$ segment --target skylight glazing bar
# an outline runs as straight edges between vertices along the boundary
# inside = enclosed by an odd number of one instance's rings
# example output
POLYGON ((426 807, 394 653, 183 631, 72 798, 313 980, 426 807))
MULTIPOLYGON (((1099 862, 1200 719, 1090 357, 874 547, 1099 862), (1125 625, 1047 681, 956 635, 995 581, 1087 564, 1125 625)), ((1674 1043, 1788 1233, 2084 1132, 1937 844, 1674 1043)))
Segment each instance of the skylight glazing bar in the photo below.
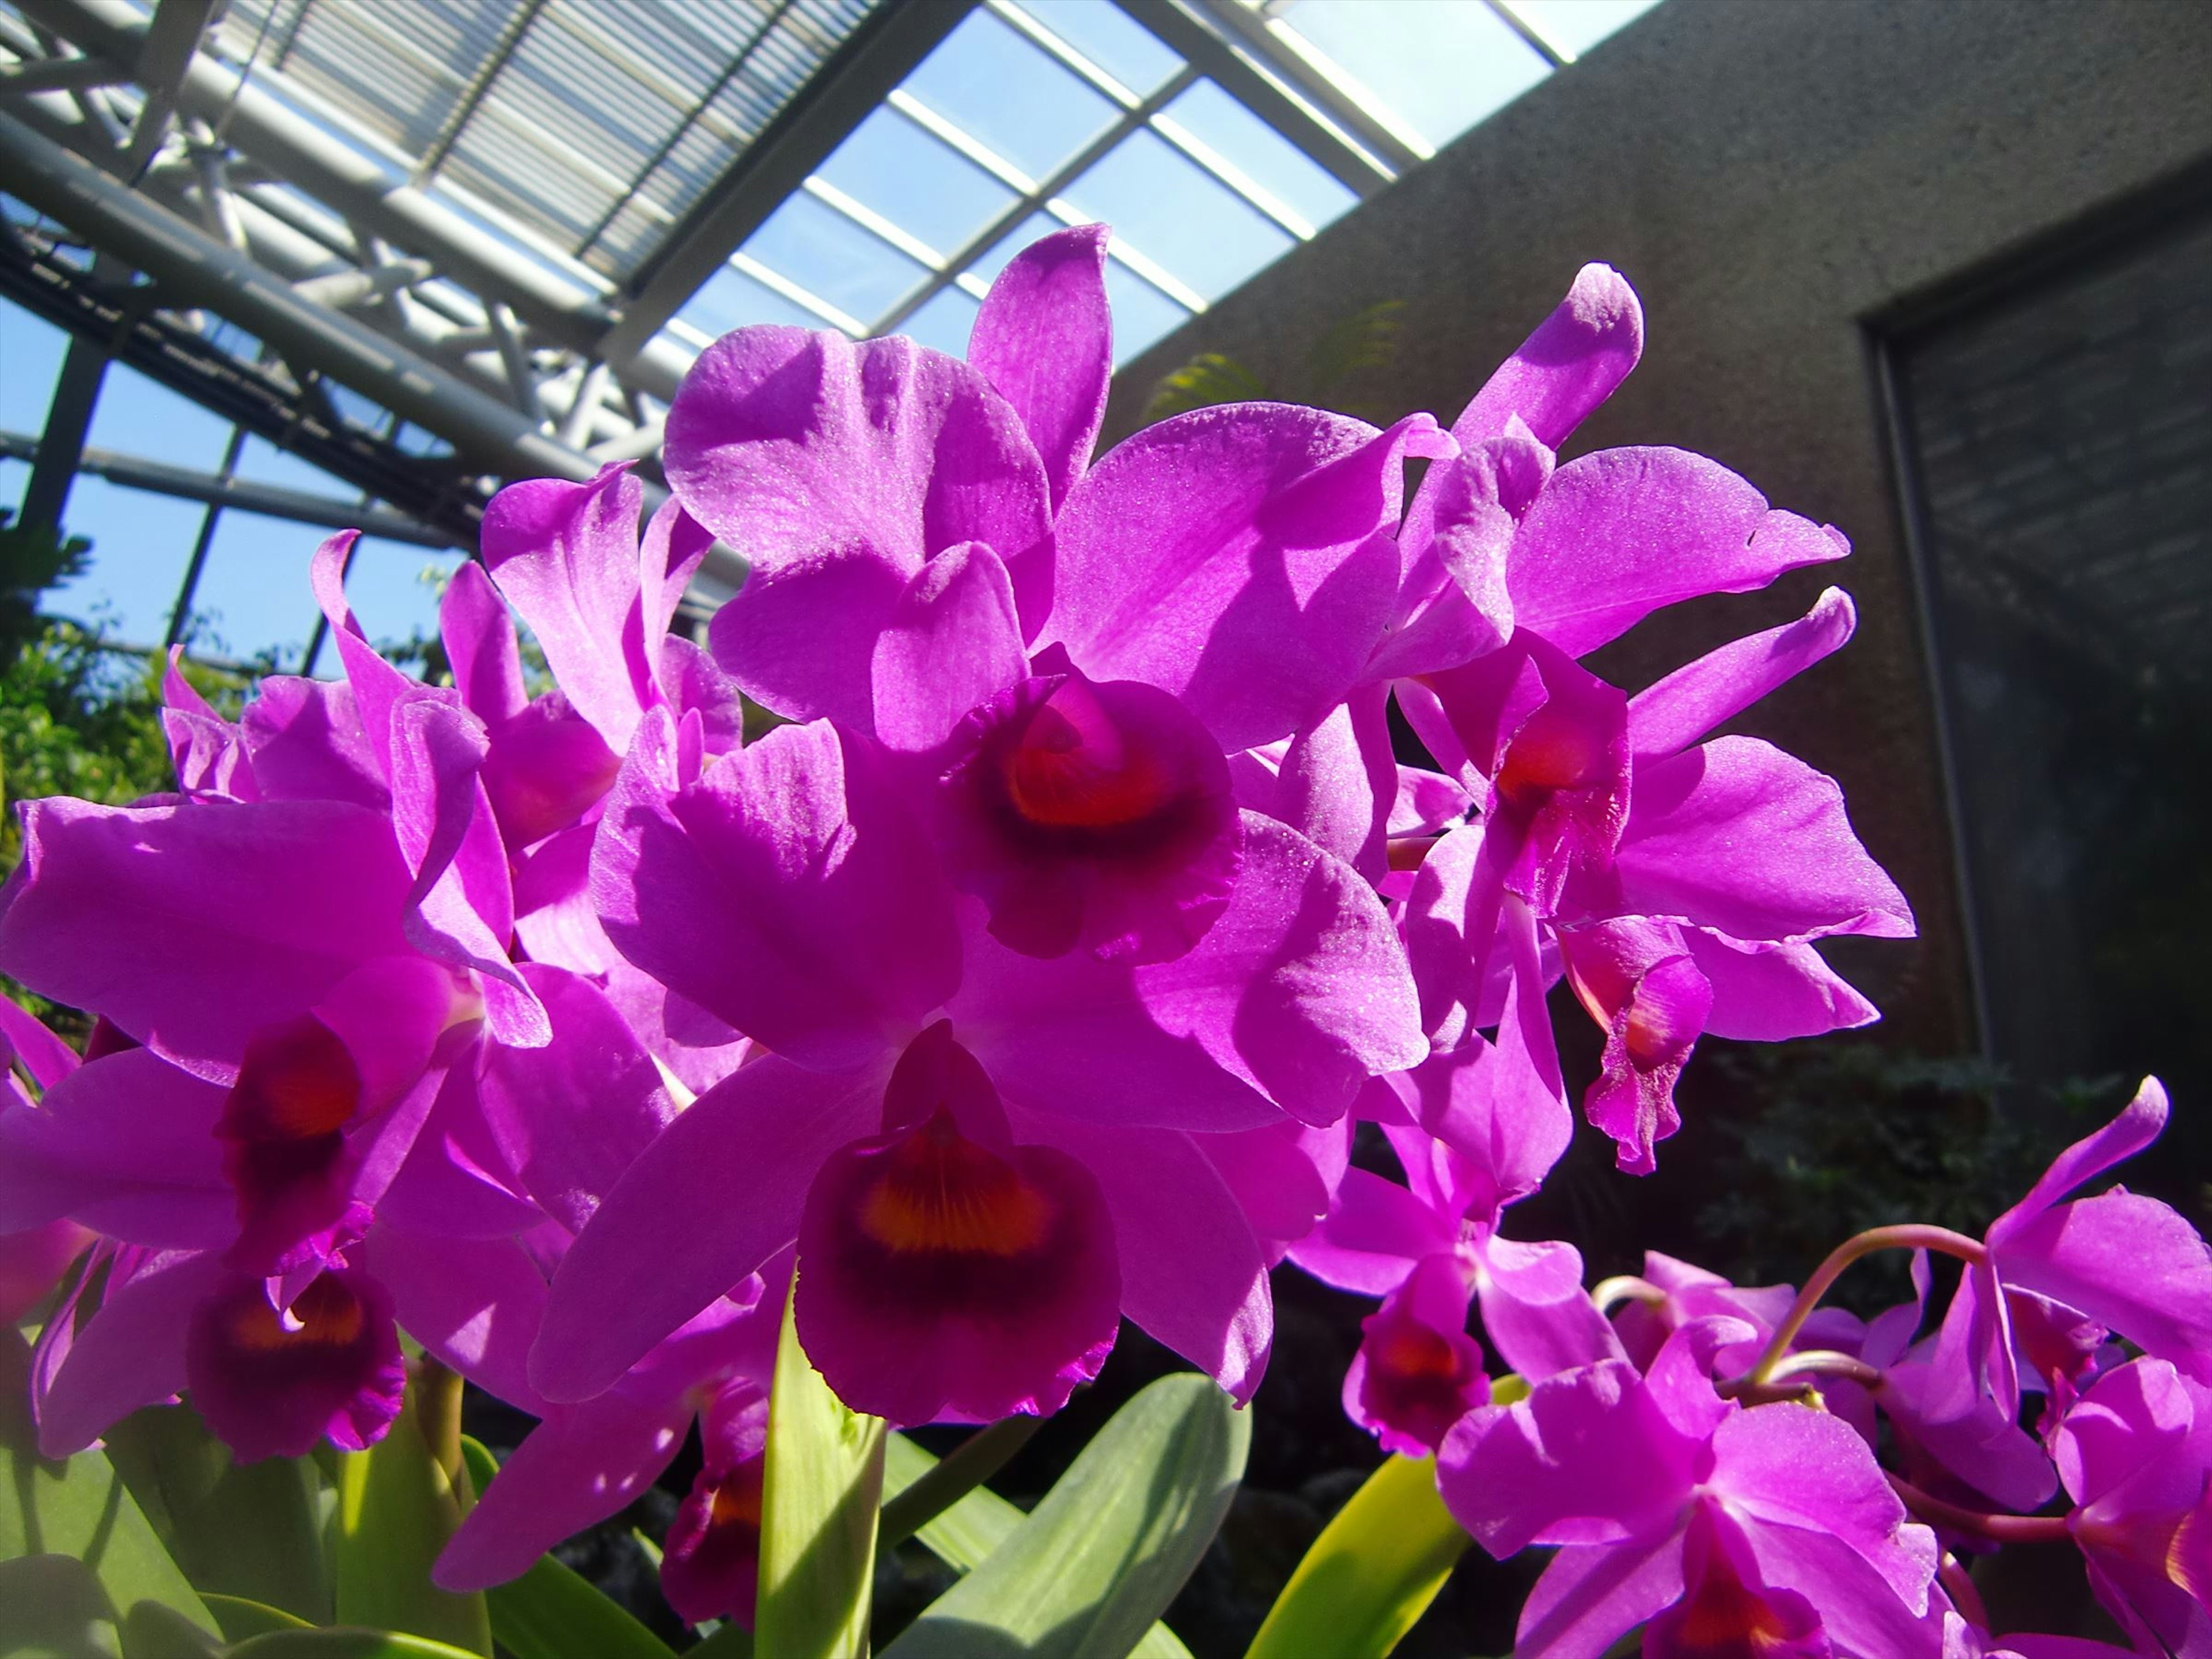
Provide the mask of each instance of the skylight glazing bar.
POLYGON ((495 81, 512 60, 517 48, 544 4, 546 0, 525 0, 505 22, 486 60, 477 69, 412 170, 412 180, 419 185, 434 174, 495 81))
POLYGON ((740 250, 732 254, 726 263, 744 275, 855 338, 867 334, 867 325, 740 250))
POLYGON ((802 191, 936 274, 947 267, 945 257, 918 238, 817 175, 810 175, 802 184, 802 191))
POLYGON ((1152 117, 1150 128, 1188 158, 1302 242, 1313 239, 1317 228, 1164 112, 1152 117))
POLYGON ((1534 20, 1522 14, 1512 0, 1485 0, 1488 8, 1526 43, 1556 70, 1576 61, 1577 53, 1546 33, 1534 20))
MULTIPOLYGON (((947 258, 945 269, 876 320, 866 332, 878 335, 893 332, 925 304, 934 298, 1032 214, 1042 210, 1066 218, 1053 204, 1064 189, 1200 78, 1199 72, 1187 63, 1161 87, 1127 109, 1114 122, 947 258)), ((1182 306, 1180 295, 1160 285, 1143 269, 1133 264, 1127 268, 1182 306)), ((1146 260, 1155 272, 1160 268, 1146 260)))
POLYGON ((1429 146, 1326 58, 1285 22, 1264 18, 1236 0, 1182 0, 1183 3, 1230 40, 1247 46, 1279 76, 1376 154, 1395 173, 1404 172, 1433 153, 1429 146))
POLYGON ((1054 33, 1042 21, 1008 0, 984 0, 985 9, 1127 111, 1141 102, 1139 95, 1054 33))

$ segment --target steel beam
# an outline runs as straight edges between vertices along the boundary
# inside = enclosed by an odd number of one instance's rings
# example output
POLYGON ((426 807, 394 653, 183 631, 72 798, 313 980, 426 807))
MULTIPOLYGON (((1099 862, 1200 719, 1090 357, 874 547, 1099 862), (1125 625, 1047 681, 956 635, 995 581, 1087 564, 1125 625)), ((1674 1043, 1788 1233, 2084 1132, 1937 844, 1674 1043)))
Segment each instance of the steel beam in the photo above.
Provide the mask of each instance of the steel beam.
POLYGON ((21 507, 18 520, 27 527, 59 528, 109 361, 106 347, 80 337, 70 340, 49 405, 44 429, 33 452, 33 470, 21 507))
MULTIPOLYGON (((201 51, 188 60, 178 85, 178 107, 217 125, 233 147, 322 202, 333 211, 411 253, 422 255, 463 285, 504 301, 545 337, 580 351, 594 352, 613 319, 601 295, 549 268, 479 228, 421 188, 392 183, 380 166, 234 69, 201 51)), ((137 62, 148 27, 125 0, 21 0, 24 14, 84 50, 127 63, 137 62)), ((670 398, 689 362, 689 353, 651 341, 649 333, 620 365, 623 376, 655 397, 670 398)))
POLYGON ((101 57, 78 56, 33 60, 0 68, 0 98, 23 96, 36 93, 78 90, 118 83, 131 78, 125 69, 101 57))
POLYGON ((626 379, 656 397, 668 397, 631 371, 630 361, 773 212, 972 9, 976 0, 896 0, 883 6, 838 50, 794 101, 751 143, 666 240, 621 305, 621 318, 597 350, 626 379))
MULTIPOLYGON (((463 545, 452 533, 423 524, 407 514, 383 506, 362 507, 356 498, 341 498, 214 474, 99 448, 82 450, 76 471, 125 487, 328 529, 355 527, 371 536, 429 548, 447 549, 463 545)), ((0 458, 31 459, 38 451, 38 440, 25 434, 0 432, 0 458)))
POLYGON ((0 167, 13 193, 161 283, 170 304, 204 307, 242 327, 302 368, 322 371, 418 425, 444 435, 483 471, 499 475, 589 477, 597 468, 581 453, 545 437, 520 412, 352 319, 302 300, 284 281, 137 193, 125 189, 97 167, 9 116, 0 112, 0 167))
POLYGON ((1394 173, 1258 70, 1224 40, 1173 0, 1114 0, 1121 9, 1231 95, 1362 199, 1374 194, 1393 180, 1394 173))

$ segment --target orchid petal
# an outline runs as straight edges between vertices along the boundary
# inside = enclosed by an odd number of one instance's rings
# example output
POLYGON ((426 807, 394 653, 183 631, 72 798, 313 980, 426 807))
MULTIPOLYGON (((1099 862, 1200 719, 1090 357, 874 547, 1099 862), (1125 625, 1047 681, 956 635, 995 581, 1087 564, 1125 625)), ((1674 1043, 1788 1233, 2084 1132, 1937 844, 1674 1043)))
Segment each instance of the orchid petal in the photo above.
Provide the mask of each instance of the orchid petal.
POLYGON ((1838 531, 1768 507, 1765 498, 1740 477, 1704 457, 1665 448, 1621 448, 1586 455, 1561 467, 1528 514, 1516 542, 1508 574, 1516 623, 1577 658, 1623 633, 1652 611, 1692 597, 1761 588, 1788 569, 1846 556, 1850 547, 1838 531))
POLYGON ((1643 348, 1643 316, 1638 296, 1624 278, 1608 265, 1593 263, 1581 268, 1564 300, 1483 386, 1453 424, 1453 435, 1464 448, 1504 432, 1510 419, 1518 416, 1547 447, 1556 449, 1632 370, 1643 348))
POLYGON ((1016 410, 1045 465, 1051 505, 1056 511, 1085 470, 1105 412, 1112 365, 1111 328, 1104 280, 1109 232, 1102 224, 1059 230, 1029 244, 998 274, 983 301, 972 331, 967 358, 1016 410))
POLYGON ((931 750, 945 742, 968 712, 1022 681, 1029 672, 1011 580, 996 553, 983 544, 963 544, 939 554, 916 573, 896 601, 873 650, 872 672, 876 736, 894 750, 931 750))
POLYGON ((1714 728, 1841 647, 1853 635, 1856 613, 1848 593, 1832 586, 1823 592, 1810 611, 1801 620, 1732 641, 1664 678, 1630 700, 1630 736, 1637 763, 1643 766, 1686 749, 1714 728))
POLYGON ((611 1385, 658 1343, 738 1284, 797 1236, 805 1196, 822 1164, 840 1147, 873 1131, 883 1097, 884 1071, 824 1078, 772 1055, 744 1066, 678 1115, 614 1186, 567 1255, 553 1280, 544 1326, 531 1357, 530 1378, 542 1394, 554 1401, 588 1400, 611 1385), (668 1249, 672 1223, 682 1228, 682 1249, 668 1249))
POLYGON ((453 573, 440 605, 441 638, 463 707, 494 728, 520 713, 528 701, 522 675, 518 634, 505 602, 478 562, 466 561, 453 573))

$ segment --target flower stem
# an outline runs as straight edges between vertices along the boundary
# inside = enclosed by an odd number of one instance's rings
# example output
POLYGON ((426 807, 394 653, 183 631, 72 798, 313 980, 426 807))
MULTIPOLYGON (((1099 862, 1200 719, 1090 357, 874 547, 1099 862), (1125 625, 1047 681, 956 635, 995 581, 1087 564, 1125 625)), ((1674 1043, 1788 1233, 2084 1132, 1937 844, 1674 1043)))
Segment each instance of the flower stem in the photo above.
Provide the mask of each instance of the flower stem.
POLYGON ((1917 1518, 2000 1543, 2059 1542, 2070 1537, 2066 1516, 2028 1516, 1977 1511, 1948 1503, 1924 1492, 1893 1473, 1886 1478, 1917 1518))
POLYGON ((1955 1256, 1972 1264, 1986 1260, 1986 1248, 1978 1241, 1937 1225, 1911 1224, 1870 1229, 1838 1245, 1812 1274, 1744 1381, 1755 1387, 1770 1380, 1796 1336, 1828 1289, 1848 1267, 1865 1255, 1889 1249, 1927 1249, 1955 1256))

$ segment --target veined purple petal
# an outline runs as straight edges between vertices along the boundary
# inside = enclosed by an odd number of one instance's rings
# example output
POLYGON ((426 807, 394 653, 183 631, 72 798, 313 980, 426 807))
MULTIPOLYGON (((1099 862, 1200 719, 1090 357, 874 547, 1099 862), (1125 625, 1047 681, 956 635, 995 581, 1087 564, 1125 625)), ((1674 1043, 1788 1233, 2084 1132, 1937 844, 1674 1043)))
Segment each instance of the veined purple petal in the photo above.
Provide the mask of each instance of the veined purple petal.
MULTIPOLYGON (((1379 883, 1389 868, 1388 836, 1400 831, 1395 821, 1401 806, 1414 808, 1401 781, 1409 769, 1398 767, 1392 750, 1387 713, 1389 687, 1380 684, 1357 688, 1318 723, 1295 735, 1284 756, 1271 812, 1373 883, 1379 883)), ((1414 774, 1417 778, 1432 779, 1456 797, 1462 814, 1467 799, 1449 781, 1430 774, 1414 774)))
POLYGON ((1111 325, 1104 282, 1109 229, 1095 224, 1053 232, 1023 248, 995 278, 974 324, 967 358, 1015 410, 1045 464, 1052 507, 1056 510, 1086 469, 1106 408, 1112 362, 1111 325))
POLYGON ((1531 1591, 1519 1620, 1516 1650, 1553 1659, 1601 1659, 1620 1638, 1680 1598, 1685 1587, 1681 1540, 1678 1532, 1664 1531, 1629 1544, 1564 1547, 1557 1553, 1531 1591))
POLYGON ((390 1292, 398 1322, 437 1359, 512 1406, 541 1413, 547 1408, 526 1380, 526 1358, 542 1318, 546 1298, 545 1275, 524 1244, 511 1238, 474 1240, 422 1234, 379 1224, 358 1247, 361 1262, 390 1292))
POLYGON ((1458 1243, 1458 1218, 1439 1213, 1407 1189, 1366 1170, 1347 1168, 1328 1212, 1308 1236, 1293 1244, 1289 1255, 1301 1268, 1328 1284, 1367 1295, 1386 1295, 1401 1284, 1415 1263, 1429 1256, 1451 1253, 1458 1243))
POLYGON ((1611 266, 1595 263, 1583 266, 1561 303, 1487 381, 1453 424, 1453 436, 1466 448, 1503 432, 1510 418, 1519 416, 1544 444, 1555 450, 1628 374, 1641 355, 1644 319, 1635 291, 1611 266))
POLYGON ((237 1228, 233 1200, 213 1131, 224 1100, 224 1090, 167 1063, 149 1050, 135 1048, 87 1064, 55 1083, 37 1108, 19 1103, 0 1112, 0 1234, 18 1232, 67 1217, 125 1242, 154 1247, 207 1249, 226 1244, 237 1228))
POLYGON ((589 483, 538 478, 507 486, 487 505, 481 532, 484 563, 535 635, 563 693, 617 755, 625 750, 641 709, 655 694, 644 630, 637 537, 643 489, 624 463, 605 467, 589 483))
POLYGON ((1381 637, 1396 595, 1399 556, 1390 532, 1400 514, 1402 457, 1437 450, 1443 435, 1422 416, 1382 433, 1346 417, 1279 404, 1240 404, 1196 410, 1145 429, 1106 455, 1069 496, 1059 520, 1055 600, 1042 640, 1065 644, 1073 662, 1095 678, 1143 680, 1179 696, 1229 752, 1273 741, 1314 723, 1351 688, 1381 637))
POLYGON ((1680 929, 1670 923, 1615 919, 1559 933, 1570 984, 1605 1035, 1601 1075, 1585 1097, 1585 1115, 1617 1143, 1617 1166, 1626 1173, 1650 1174, 1656 1166, 1653 1146, 1680 1127, 1672 1092, 1715 1000, 1713 988, 1688 952, 1680 929))
POLYGON ((543 1328, 531 1358, 530 1378, 544 1396, 556 1401, 588 1400, 612 1384, 659 1342, 737 1285, 797 1236, 806 1190, 832 1152, 877 1128, 888 1066, 823 1077, 772 1054, 744 1066, 678 1115, 615 1185, 568 1252, 553 1280, 543 1328))
POLYGON ((453 573, 440 606, 441 637, 463 706, 494 729, 520 712, 528 701, 520 668, 519 638, 505 602, 479 562, 468 560, 453 573))
POLYGON ((100 1011, 131 1036, 196 1073, 228 1083, 253 1028, 311 1006, 367 958, 410 951, 399 924, 409 878, 386 820, 358 806, 325 801, 270 801, 236 805, 110 809, 58 797, 24 807, 24 858, 0 892, 0 970, 58 1001, 100 1011))
POLYGON ((681 1449, 693 1408, 683 1400, 635 1401, 617 1391, 579 1405, 555 1407, 506 1461, 441 1553, 433 1571, 433 1581, 446 1589, 465 1593, 517 1578, 553 1545, 619 1511, 650 1486, 681 1449))
POLYGON ((343 800, 381 813, 389 808, 389 793, 380 761, 362 726, 351 688, 343 681, 322 682, 293 677, 270 676, 262 679, 239 720, 252 758, 256 781, 264 799, 343 800))
POLYGON ((1768 507, 1765 498, 1745 481, 1704 457, 1663 447, 1601 451, 1562 465, 1530 509, 1515 544, 1509 573, 1516 628, 1538 634, 1571 656, 1578 658, 1624 632, 1654 610, 1689 598, 1761 588, 1788 569, 1846 556, 1850 546, 1838 531, 1768 507))
POLYGON ((1808 614, 1799 621, 1735 641, 1674 672, 1631 699, 1629 708, 1630 738, 1637 762, 1644 765, 1686 749, 1714 728, 1844 646, 1856 629, 1856 611, 1848 594, 1832 586, 1823 592, 1808 614))
POLYGON ((1864 1025, 1880 1018, 1879 1010, 1827 966, 1814 947, 1808 944, 1747 945, 1695 927, 1683 930, 1690 955, 1712 989, 1712 1006, 1705 1028, 1715 1036, 1755 1041, 1775 1041, 1864 1025))
MULTIPOLYGON (((139 1408, 167 1401, 186 1386, 186 1335, 202 1301, 234 1279, 212 1255, 200 1252, 167 1252, 149 1257, 125 1279, 118 1257, 98 1310, 65 1337, 66 1348, 33 1392, 40 1455, 53 1460, 82 1449, 113 1423, 139 1408)), ((40 1359, 46 1363, 51 1331, 42 1334, 40 1359)), ((61 1314, 64 1328, 70 1310, 61 1314)))
POLYGON ((1846 933, 1897 939, 1913 935, 1911 911, 1894 884, 1867 854, 1850 827, 1840 789, 1827 777, 1760 739, 1723 737, 1641 770, 1612 872, 1620 902, 1592 908, 1686 921, 1741 940, 1791 942, 1846 933))
POLYGON ((881 774, 882 760, 825 723, 777 728, 753 746, 712 760, 696 784, 678 787, 673 727, 659 714, 644 724, 604 813, 593 854, 592 887, 603 927, 626 957, 672 990, 799 1063, 830 1068, 866 1064, 908 1037, 959 985, 962 964, 950 896, 911 808, 881 774))
POLYGON ((2145 1078, 2131 1100, 2111 1122, 2063 1150, 2022 1200, 1992 1224, 1987 1237, 1993 1245, 2031 1223, 2078 1188, 2151 1146, 2165 1128, 2171 1109, 2165 1087, 2156 1078, 2145 1078))
POLYGON ((652 1059, 606 996, 586 979, 544 963, 526 963, 520 970, 548 1012, 552 1041, 538 1049, 495 1046, 486 1055, 477 1089, 482 1109, 531 1196, 550 1216, 571 1231, 580 1231, 608 1191, 677 1113, 652 1059))
POLYGON ((983 544, 963 544, 939 554, 917 572, 901 593, 873 649, 872 672, 875 735, 890 749, 910 751, 932 750, 945 742, 969 712, 1022 681, 1030 672, 1010 578, 997 555, 983 544))
POLYGON ((1242 1405, 1258 1387, 1272 1347, 1273 1324, 1266 1259, 1231 1190, 1189 1136, 1164 1131, 1107 1128, 1061 1117, 1011 1111, 1017 1134, 1055 1146, 1080 1161, 1103 1194, 1120 1260, 1121 1311, 1139 1328, 1212 1376, 1242 1405))
POLYGON ((1571 1244, 1554 1242, 1530 1243, 1503 1239, 1491 1233, 1472 1245, 1485 1334, 1508 1366, 1528 1380, 1551 1376, 1624 1356, 1623 1345, 1583 1288, 1582 1256, 1571 1244))
POLYGON ((771 708, 799 718, 829 713, 865 729, 871 702, 866 666, 875 637, 897 594, 932 555, 969 540, 988 543, 1005 562, 1031 628, 1050 599, 1051 556, 1046 473, 1016 413, 975 368, 897 337, 854 344, 839 335, 764 325, 740 330, 710 346, 688 375, 669 412, 665 464, 676 495, 693 518, 751 560, 752 572, 738 599, 717 614, 711 639, 722 665, 771 708))
POLYGON ((751 1629, 756 1602, 764 1492, 768 1398, 756 1391, 733 1388, 716 1401, 714 1412, 726 1421, 702 1424, 708 1453, 691 1489, 669 1527, 660 1578, 663 1593, 679 1617, 695 1624, 709 1618, 730 1618, 751 1629), (742 1400, 742 1408, 732 1414, 726 1401, 742 1400))
POLYGON ((49 1089, 78 1068, 81 1055, 38 1018, 9 998, 0 997, 0 1069, 4 1069, 10 1060, 19 1062, 40 1090, 49 1089))
POLYGON ((1684 1538, 1684 1595, 1645 1627, 1644 1652, 1669 1659, 1734 1659, 1734 1656, 1756 1654, 1759 1659, 1832 1659, 1833 1651, 1818 1610, 1802 1594, 1765 1583, 1742 1529, 1718 1506, 1705 1501, 1692 1509, 1684 1538))

